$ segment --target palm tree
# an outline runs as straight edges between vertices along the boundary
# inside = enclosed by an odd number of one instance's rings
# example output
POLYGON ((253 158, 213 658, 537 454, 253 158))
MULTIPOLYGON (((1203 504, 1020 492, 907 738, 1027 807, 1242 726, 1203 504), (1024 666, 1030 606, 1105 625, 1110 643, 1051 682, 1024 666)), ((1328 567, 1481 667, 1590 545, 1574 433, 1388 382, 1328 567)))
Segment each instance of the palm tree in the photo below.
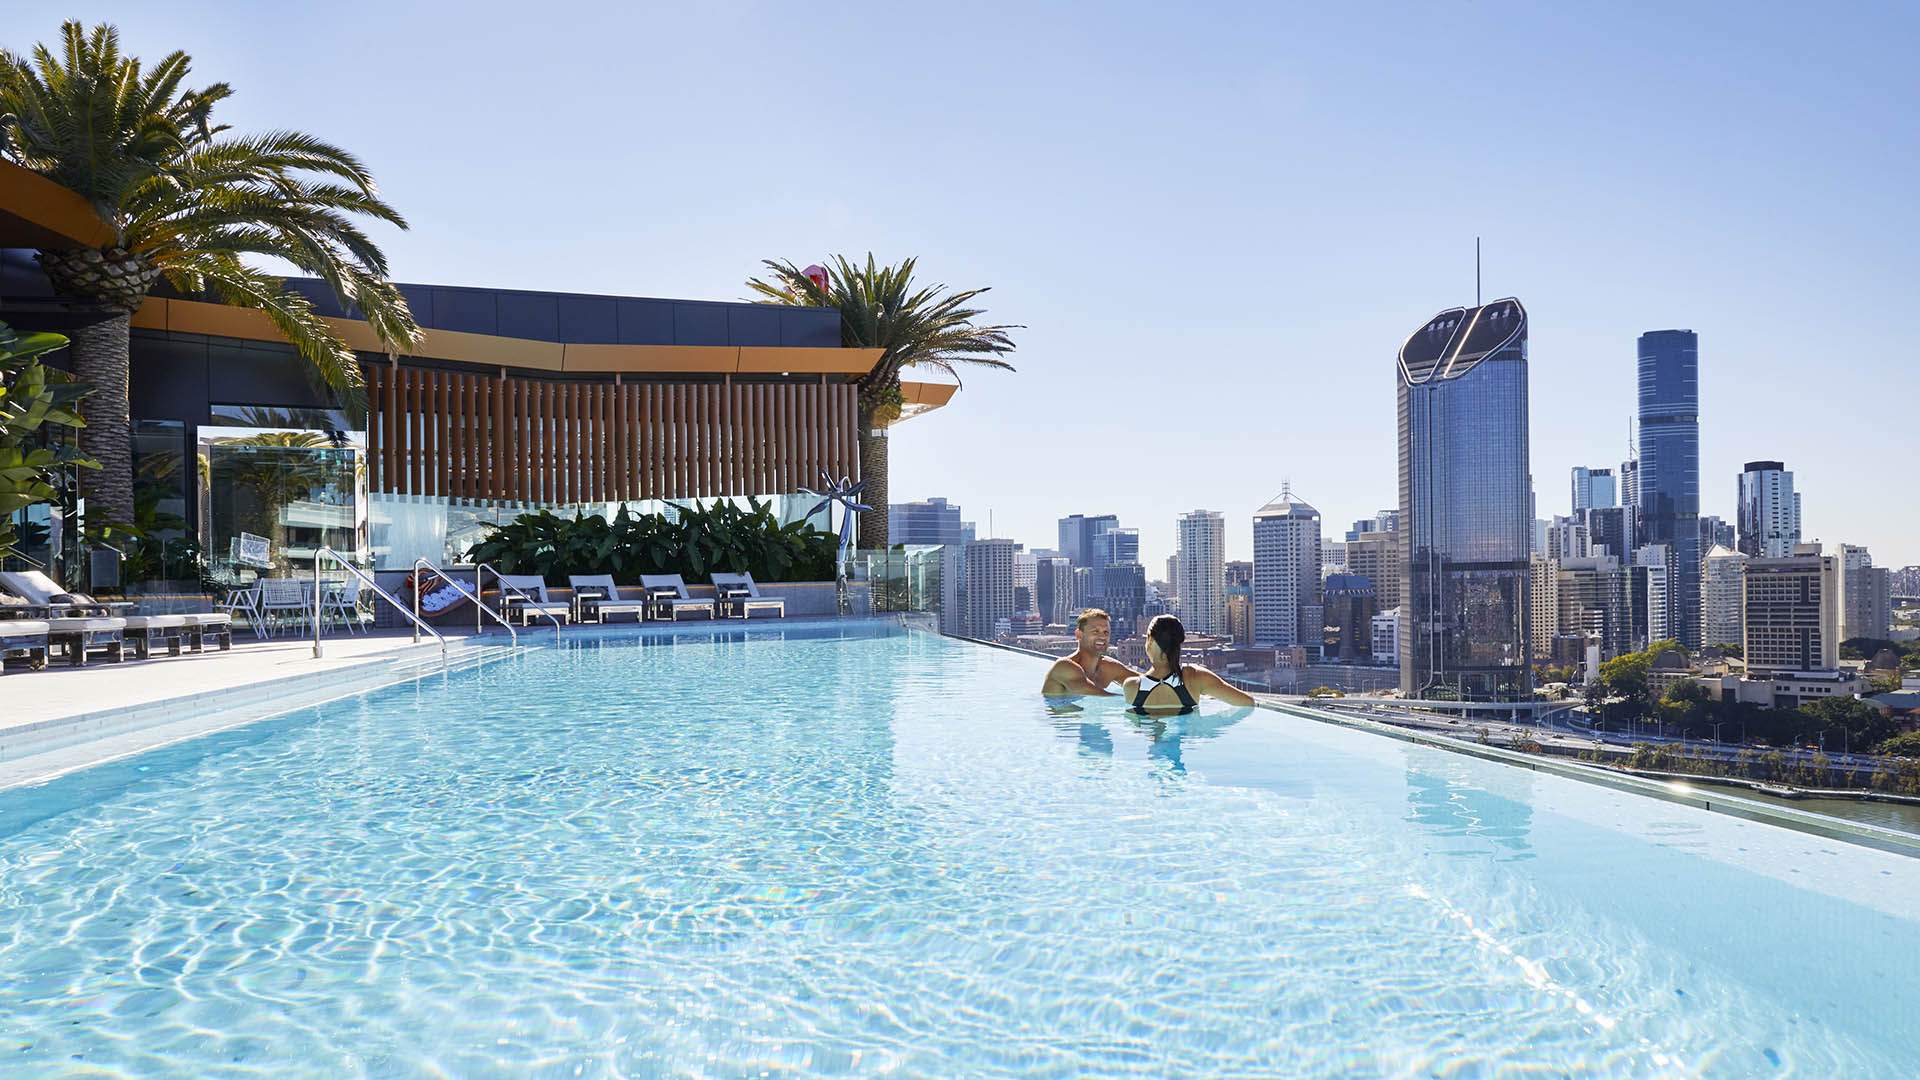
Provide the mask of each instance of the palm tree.
POLYGON ((867 549, 888 547, 887 425, 898 418, 902 403, 900 376, 903 367, 924 366, 944 371, 959 381, 958 365, 968 365, 1013 370, 1013 365, 999 358, 1015 349, 1008 332, 1024 326, 974 324, 984 311, 970 306, 988 287, 949 292, 940 284, 916 288, 912 280, 917 260, 910 257, 896 266, 879 266, 870 252, 863 266, 835 255, 833 271, 820 281, 788 261, 764 260, 769 279, 750 279, 746 285, 766 303, 835 308, 841 313, 843 346, 884 350, 876 365, 858 381, 858 445, 864 501, 874 508, 859 515, 860 544, 867 549))
POLYGON ((74 373, 96 390, 83 405, 82 447, 103 466, 88 476, 86 492, 97 521, 130 522, 134 514, 128 405, 129 319, 159 278, 187 294, 209 293, 223 302, 261 310, 351 407, 363 401, 364 389, 355 355, 303 298, 274 276, 245 261, 250 257, 276 258, 324 280, 395 352, 416 344, 420 333, 399 291, 387 279, 387 259, 354 219, 367 217, 405 228, 404 219, 379 197, 368 170, 348 152, 306 134, 281 130, 254 136, 233 135, 211 121, 212 107, 233 93, 223 82, 197 90, 184 87, 191 59, 177 50, 146 71, 136 57, 122 55, 116 29, 103 23, 88 33, 78 21, 67 21, 58 54, 41 44, 28 58, 0 49, 0 154, 88 198, 115 236, 109 247, 41 251, 38 258, 56 293, 86 302, 94 319, 71 332, 74 373))

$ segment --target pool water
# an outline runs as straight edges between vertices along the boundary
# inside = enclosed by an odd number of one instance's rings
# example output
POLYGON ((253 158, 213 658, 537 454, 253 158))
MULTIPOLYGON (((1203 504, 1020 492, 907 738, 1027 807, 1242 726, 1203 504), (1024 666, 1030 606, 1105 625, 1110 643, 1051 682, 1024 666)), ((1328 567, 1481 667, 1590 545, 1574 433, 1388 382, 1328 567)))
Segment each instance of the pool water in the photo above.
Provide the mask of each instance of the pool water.
POLYGON ((932 636, 870 625, 608 637, 371 693, 0 795, 0 1076, 393 1077, 892 1075, 1711 1076, 1912 1077, 1920 1045, 1920 861, 1260 709, 1136 721, 1111 700, 1055 711, 1037 695, 1045 661, 932 636))

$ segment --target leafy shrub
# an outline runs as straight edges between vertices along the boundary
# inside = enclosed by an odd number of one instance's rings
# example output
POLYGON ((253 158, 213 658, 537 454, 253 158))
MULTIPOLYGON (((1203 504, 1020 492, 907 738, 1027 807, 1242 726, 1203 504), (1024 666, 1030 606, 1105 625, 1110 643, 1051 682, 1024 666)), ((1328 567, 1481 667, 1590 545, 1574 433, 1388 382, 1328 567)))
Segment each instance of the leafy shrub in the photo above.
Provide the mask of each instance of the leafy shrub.
POLYGON ((730 501, 720 501, 705 509, 678 506, 678 521, 662 515, 629 515, 624 505, 611 522, 601 515, 563 517, 546 510, 530 513, 495 528, 467 553, 470 560, 487 562, 510 574, 536 574, 549 579, 574 574, 611 574, 619 583, 635 582, 641 574, 678 573, 692 583, 706 583, 713 572, 748 572, 758 581, 814 581, 833 580, 837 538, 800 520, 781 526, 767 505, 751 498, 745 511, 730 501))

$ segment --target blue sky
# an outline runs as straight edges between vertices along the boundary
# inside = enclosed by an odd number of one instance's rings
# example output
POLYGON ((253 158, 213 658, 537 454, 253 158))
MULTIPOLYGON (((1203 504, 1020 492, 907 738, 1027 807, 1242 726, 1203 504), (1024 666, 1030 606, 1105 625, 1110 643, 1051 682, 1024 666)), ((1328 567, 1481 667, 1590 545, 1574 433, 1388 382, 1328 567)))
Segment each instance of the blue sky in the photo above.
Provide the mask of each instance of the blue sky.
MULTIPOLYGON (((1703 5, 1144 6, 241 4, 91 4, 83 17, 118 22, 132 52, 190 51, 199 77, 236 85, 225 119, 239 127, 296 126, 343 143, 366 159, 414 229, 382 235, 401 280, 697 298, 734 299, 765 256, 811 261, 830 251, 920 257, 925 274, 955 286, 986 284, 993 319, 1021 324, 1018 374, 979 373, 947 408, 895 429, 893 497, 947 496, 994 533, 1049 547, 1060 515, 1111 511, 1140 530, 1150 568, 1172 551, 1174 517, 1196 507, 1226 512, 1230 557, 1248 556, 1251 512, 1289 480, 1335 534, 1396 499, 1393 358, 1401 339, 1439 309, 1473 300, 1473 237, 1484 236, 1486 297, 1518 295, 1531 313, 1532 464, 1542 517, 1567 510, 1569 467, 1619 463, 1634 406, 1634 338, 1644 329, 1686 327, 1701 333, 1703 511, 1729 517, 1741 462, 1779 457, 1798 475, 1809 538, 1867 543, 1882 566, 1920 562, 1920 376, 1910 322, 1919 267, 1913 10, 1703 5)), ((0 29, 9 48, 53 37, 59 15, 11 11, 0 29)))

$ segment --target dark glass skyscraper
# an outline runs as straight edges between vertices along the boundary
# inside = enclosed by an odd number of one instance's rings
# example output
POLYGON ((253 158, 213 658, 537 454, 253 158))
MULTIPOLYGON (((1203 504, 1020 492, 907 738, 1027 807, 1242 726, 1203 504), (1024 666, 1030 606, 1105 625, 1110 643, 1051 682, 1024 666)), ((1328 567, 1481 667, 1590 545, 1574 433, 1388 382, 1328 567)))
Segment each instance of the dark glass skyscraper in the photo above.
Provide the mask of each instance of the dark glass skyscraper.
POLYGON ((1529 560, 1532 526, 1528 431, 1527 319, 1523 306, 1511 297, 1479 307, 1444 310, 1405 340, 1398 357, 1400 540, 1404 562, 1400 633, 1401 690, 1410 696, 1502 701, 1527 699, 1532 694, 1528 655, 1530 624, 1529 560))
POLYGON ((1639 530, 1643 543, 1667 545, 1673 557, 1668 561, 1676 637, 1687 648, 1701 647, 1700 581, 1702 565, 1699 531, 1699 395, 1697 334, 1689 330, 1659 330, 1645 333, 1638 338, 1639 472, 1639 530))

